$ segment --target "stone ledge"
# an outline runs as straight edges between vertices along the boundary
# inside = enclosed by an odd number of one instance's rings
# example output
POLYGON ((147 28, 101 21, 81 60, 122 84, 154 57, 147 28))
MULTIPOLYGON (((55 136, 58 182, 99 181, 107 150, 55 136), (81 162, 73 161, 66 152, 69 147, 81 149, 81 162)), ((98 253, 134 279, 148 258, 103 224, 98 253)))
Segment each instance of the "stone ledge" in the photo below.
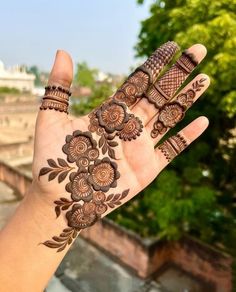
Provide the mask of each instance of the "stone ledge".
POLYGON ((232 273, 231 268, 232 262, 232 258, 228 255, 194 238, 187 236, 176 242, 169 243, 158 239, 148 240, 143 239, 131 231, 129 231, 106 218, 104 218, 93 226, 81 232, 81 236, 99 248, 115 257, 121 263, 130 268, 142 278, 147 278, 151 277, 155 274, 164 266, 168 264, 173 264, 195 277, 203 280, 213 287, 215 287, 215 291, 231 292, 232 273))
POLYGON ((32 178, 23 173, 19 170, 13 167, 12 167, 5 163, 1 161, 0 162, 0 181, 4 182, 5 183, 13 189, 16 190, 20 197, 23 198, 23 197, 27 190, 30 186, 32 182, 32 178))

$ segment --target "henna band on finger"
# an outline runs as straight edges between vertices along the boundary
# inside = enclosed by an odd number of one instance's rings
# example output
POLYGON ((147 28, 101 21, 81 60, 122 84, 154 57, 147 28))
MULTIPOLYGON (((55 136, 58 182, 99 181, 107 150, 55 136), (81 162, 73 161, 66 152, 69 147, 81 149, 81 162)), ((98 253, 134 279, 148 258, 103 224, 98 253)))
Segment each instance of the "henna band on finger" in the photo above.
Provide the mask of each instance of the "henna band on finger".
POLYGON ((52 110, 52 109, 57 111, 64 112, 68 114, 69 98, 71 96, 71 92, 66 88, 65 88, 61 86, 49 85, 45 87, 45 93, 43 98, 42 103, 40 107, 40 110, 48 110, 46 109, 52 110))
POLYGON ((158 109, 168 102, 174 95, 179 87, 185 80, 198 64, 193 55, 188 53, 188 51, 185 51, 172 67, 154 84, 150 87, 145 95, 148 101, 152 104, 158 109))
POLYGON ((115 93, 114 98, 125 102, 127 106, 133 105, 137 100, 137 98, 141 97, 147 89, 151 83, 153 83, 164 67, 164 66, 168 64, 178 50, 179 48, 177 44, 173 41, 169 41, 160 47, 148 58, 144 64, 136 69, 134 73, 132 73, 118 91, 115 93))
POLYGON ((186 111, 190 108, 193 103, 197 93, 199 91, 204 87, 204 82, 207 80, 204 78, 202 78, 192 83, 192 86, 184 92, 179 94, 175 99, 175 100, 171 102, 166 104, 161 108, 160 109, 155 122, 153 126, 153 128, 151 132, 151 137, 156 139, 158 135, 162 135, 166 133, 168 130, 172 128, 179 122, 183 119, 186 111))
POLYGON ((176 135, 171 137, 162 143, 158 148, 164 155, 168 162, 172 161, 175 157, 185 149, 188 145, 188 144, 183 136, 179 133, 176 135))

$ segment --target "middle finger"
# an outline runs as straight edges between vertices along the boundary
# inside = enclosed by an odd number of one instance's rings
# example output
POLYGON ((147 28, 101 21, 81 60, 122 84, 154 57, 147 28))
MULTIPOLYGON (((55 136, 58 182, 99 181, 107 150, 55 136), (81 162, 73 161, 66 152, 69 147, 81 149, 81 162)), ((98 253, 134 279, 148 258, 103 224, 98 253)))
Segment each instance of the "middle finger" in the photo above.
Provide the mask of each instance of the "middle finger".
POLYGON ((187 50, 183 52, 181 56, 176 62, 162 77, 149 87, 147 91, 143 97, 140 101, 136 103, 132 110, 134 114, 140 117, 145 125, 156 115, 161 107, 172 99, 175 95, 179 88, 198 64, 203 60, 206 55, 206 49, 202 44, 197 44, 192 46, 187 50))

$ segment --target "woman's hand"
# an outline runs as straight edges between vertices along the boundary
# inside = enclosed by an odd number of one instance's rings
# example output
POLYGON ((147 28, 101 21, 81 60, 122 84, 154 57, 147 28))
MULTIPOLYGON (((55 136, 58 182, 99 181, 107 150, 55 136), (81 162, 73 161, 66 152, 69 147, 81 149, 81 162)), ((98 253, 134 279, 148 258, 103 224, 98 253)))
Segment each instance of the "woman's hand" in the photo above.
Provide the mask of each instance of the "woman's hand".
POLYGON ((67 105, 65 101, 68 95, 66 90, 70 87, 73 77, 72 61, 69 55, 63 51, 58 51, 48 83, 50 87, 47 90, 37 120, 35 139, 35 148, 33 166, 33 192, 51 208, 51 212, 55 212, 63 229, 61 234, 52 234, 52 239, 44 242, 46 246, 62 251, 65 247, 71 243, 81 229, 91 226, 99 219, 132 198, 148 185, 167 165, 171 160, 183 150, 203 132, 208 125, 208 120, 204 117, 198 118, 177 134, 165 141, 155 149, 155 147, 162 137, 183 118, 185 112, 209 86, 209 78, 204 74, 198 75, 176 94, 182 84, 196 66, 206 56, 206 48, 201 45, 195 45, 185 51, 172 67, 159 78, 160 73, 171 60, 179 47, 173 42, 168 42, 158 49, 154 53, 147 61, 132 74, 116 93, 103 104, 88 115, 78 118, 69 118, 66 113, 67 105))

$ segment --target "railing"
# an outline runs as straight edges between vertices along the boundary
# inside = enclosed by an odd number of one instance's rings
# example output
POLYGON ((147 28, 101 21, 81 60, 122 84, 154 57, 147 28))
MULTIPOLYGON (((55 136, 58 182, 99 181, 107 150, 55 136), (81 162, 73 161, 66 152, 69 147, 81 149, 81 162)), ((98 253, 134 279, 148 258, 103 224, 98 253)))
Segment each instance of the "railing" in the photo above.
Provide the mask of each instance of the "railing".
POLYGON ((18 194, 22 197, 24 196, 28 188, 30 187, 32 180, 30 177, 24 174, 20 171, 17 169, 12 167, 1 161, 0 162, 0 181, 4 182, 5 183, 13 189, 17 191, 18 194))

